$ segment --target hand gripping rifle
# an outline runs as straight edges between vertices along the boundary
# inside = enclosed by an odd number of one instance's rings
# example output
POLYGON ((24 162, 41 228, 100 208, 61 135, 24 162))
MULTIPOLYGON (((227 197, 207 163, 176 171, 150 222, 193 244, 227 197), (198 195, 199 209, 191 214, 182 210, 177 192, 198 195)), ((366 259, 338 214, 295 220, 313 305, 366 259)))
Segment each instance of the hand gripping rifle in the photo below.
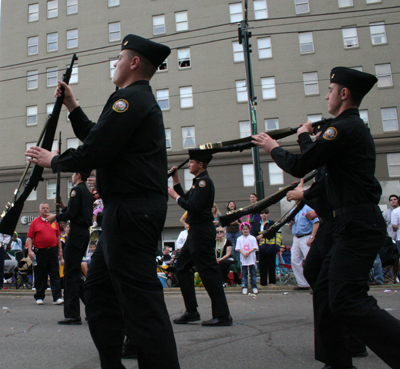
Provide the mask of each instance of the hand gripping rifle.
MULTIPOLYGON (((12 235, 15 229, 24 206, 25 201, 32 191, 37 188, 39 181, 43 180, 42 176, 44 168, 34 164, 28 180, 25 183, 25 178, 30 167, 31 163, 28 163, 26 167, 18 186, 11 201, 7 203, 6 208, 0 216, 0 234, 12 235), (22 193, 18 196, 22 184, 24 187, 22 193)), ((64 93, 61 96, 57 98, 52 111, 49 117, 37 143, 38 146, 47 150, 51 150, 55 135, 58 121, 64 98, 64 93)), ((71 76, 74 62, 78 59, 75 53, 71 61, 70 66, 68 66, 63 76, 63 82, 68 84, 71 76)))
MULTIPOLYGON (((256 213, 276 203, 282 199, 287 193, 295 188, 299 185, 300 181, 297 181, 292 184, 285 187, 279 191, 262 200, 250 205, 250 206, 229 212, 223 216, 219 216, 220 225, 224 227, 245 215, 256 213)), ((305 183, 315 177, 315 173, 312 174, 304 178, 304 183, 305 183)))
POLYGON ((189 162, 190 159, 188 158, 186 159, 175 168, 175 170, 169 170, 168 173, 168 178, 169 178, 178 170, 182 168, 185 164, 189 162))

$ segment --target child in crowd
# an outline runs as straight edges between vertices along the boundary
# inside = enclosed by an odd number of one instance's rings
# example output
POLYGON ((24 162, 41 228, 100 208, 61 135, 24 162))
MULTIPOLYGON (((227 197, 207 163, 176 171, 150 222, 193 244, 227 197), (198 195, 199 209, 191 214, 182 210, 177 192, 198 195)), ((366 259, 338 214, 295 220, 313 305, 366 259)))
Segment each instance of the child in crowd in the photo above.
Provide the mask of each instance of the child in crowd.
POLYGON ((256 238, 250 234, 251 227, 248 221, 240 224, 240 231, 242 232, 242 236, 237 239, 236 250, 240 252, 240 259, 242 267, 242 292, 245 296, 248 292, 248 271, 250 270, 251 287, 254 294, 257 294, 258 292, 256 281, 256 251, 258 251, 258 244, 256 238))
POLYGON ((98 214, 103 212, 103 208, 104 208, 103 202, 98 193, 96 189, 93 189, 92 192, 94 198, 94 202, 93 207, 94 205, 93 216, 93 223, 92 228, 94 228, 98 227, 97 218, 98 214))
POLYGON ((96 245, 97 246, 95 241, 91 241, 89 245, 89 251, 84 258, 81 264, 81 271, 82 273, 86 278, 88 270, 90 264, 91 258, 96 249, 96 245))

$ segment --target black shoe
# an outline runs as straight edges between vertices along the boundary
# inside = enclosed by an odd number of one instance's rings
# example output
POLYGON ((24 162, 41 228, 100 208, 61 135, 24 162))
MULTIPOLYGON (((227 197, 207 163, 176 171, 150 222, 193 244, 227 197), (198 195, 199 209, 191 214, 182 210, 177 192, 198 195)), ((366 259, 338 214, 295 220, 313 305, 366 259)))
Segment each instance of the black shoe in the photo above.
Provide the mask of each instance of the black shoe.
POLYGON ((182 316, 178 318, 173 320, 173 323, 178 324, 185 324, 191 322, 199 321, 200 319, 200 315, 197 311, 193 313, 190 313, 186 311, 182 316))
POLYGON ((202 324, 204 326, 230 326, 233 324, 233 320, 231 316, 229 314, 228 316, 220 318, 214 318, 210 320, 206 321, 203 321, 202 324))
POLYGON ((66 318, 57 322, 59 323, 57 324, 62 325, 81 325, 82 323, 81 318, 79 317, 75 318, 66 318))
POLYGON ((122 355, 121 358, 126 359, 137 359, 137 350, 128 337, 126 337, 123 347, 122 355))
POLYGON ((358 357, 366 357, 368 356, 368 352, 366 351, 362 351, 364 352, 356 352, 351 354, 351 355, 353 358, 358 357))
POLYGON ((304 287, 297 286, 293 288, 295 289, 293 290, 310 290, 310 287, 304 287))

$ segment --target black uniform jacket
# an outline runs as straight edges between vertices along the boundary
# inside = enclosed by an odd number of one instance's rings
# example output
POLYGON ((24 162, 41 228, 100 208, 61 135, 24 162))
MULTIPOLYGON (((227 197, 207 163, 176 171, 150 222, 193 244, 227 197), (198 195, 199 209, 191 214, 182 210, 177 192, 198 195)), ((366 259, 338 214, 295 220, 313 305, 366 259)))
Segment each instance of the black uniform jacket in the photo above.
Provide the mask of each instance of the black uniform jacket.
POLYGON ((86 185, 84 182, 81 182, 71 190, 70 195, 70 199, 67 206, 62 213, 57 215, 56 218, 57 222, 70 220, 73 223, 88 227, 92 224, 93 204, 93 198, 86 185))
POLYGON ((374 175, 376 156, 374 143, 369 129, 360 118, 358 109, 351 108, 338 115, 318 138, 313 143, 308 133, 299 134, 299 142, 302 149, 302 154, 293 154, 279 147, 273 149, 271 155, 278 166, 288 173, 296 177, 302 177, 312 170, 325 165, 327 173, 327 191, 328 199, 333 208, 337 209, 354 205, 365 204, 378 204, 382 191, 379 183, 374 175))
POLYGON ((189 224, 192 224, 213 221, 212 209, 214 201, 215 191, 214 185, 206 170, 194 178, 192 188, 185 194, 180 184, 174 185, 174 190, 181 196, 178 200, 178 204, 184 209, 188 211, 188 215, 185 221, 189 224))
POLYGON ((165 132, 161 110, 155 99, 148 81, 136 81, 127 87, 116 91, 110 96, 100 116, 97 124, 90 121, 80 107, 73 110, 69 115, 75 134, 84 143, 76 149, 69 149, 62 154, 54 157, 51 164, 54 172, 58 170, 75 172, 96 170, 96 185, 98 192, 105 204, 112 199, 121 198, 148 193, 158 193, 164 195, 167 201, 167 161, 165 141, 165 132))

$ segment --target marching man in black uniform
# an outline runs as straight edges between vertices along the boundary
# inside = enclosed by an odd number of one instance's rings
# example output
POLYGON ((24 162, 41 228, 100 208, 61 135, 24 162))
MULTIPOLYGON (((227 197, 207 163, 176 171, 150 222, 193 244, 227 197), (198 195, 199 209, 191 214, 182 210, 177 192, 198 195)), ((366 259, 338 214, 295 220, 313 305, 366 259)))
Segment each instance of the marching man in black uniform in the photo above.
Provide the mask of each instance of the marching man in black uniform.
POLYGON ((65 319, 59 321, 58 324, 65 325, 81 325, 80 309, 81 285, 81 263, 88 246, 90 237, 89 228, 92 223, 93 202, 93 198, 85 184, 89 174, 82 172, 80 173, 73 173, 71 182, 75 185, 70 193, 70 199, 67 207, 61 200, 60 205, 63 212, 57 215, 53 214, 48 215, 47 220, 52 223, 56 220, 58 223, 62 221, 70 221, 70 231, 68 235, 68 239, 63 253, 64 259, 65 280, 64 297, 64 315, 65 319))
POLYGON ((76 136, 84 143, 76 149, 69 149, 59 156, 35 146, 27 151, 28 160, 44 167, 50 167, 55 171, 91 171, 96 168, 96 187, 104 203, 102 231, 96 250, 93 256, 84 288, 87 318, 92 337, 100 355, 102 369, 124 369, 121 359, 124 336, 126 331, 137 350, 139 368, 159 368, 179 369, 176 345, 171 323, 164 299, 162 286, 157 276, 156 250, 166 216, 168 195, 167 184, 167 159, 165 141, 165 131, 161 110, 152 92, 149 81, 170 53, 170 48, 135 35, 128 35, 123 39, 112 81, 120 89, 111 94, 101 114, 97 123, 91 122, 80 107, 69 86, 61 81, 55 95, 60 96, 62 86, 65 90, 64 104, 70 112, 69 116, 76 136))
MULTIPOLYGON (((295 155, 281 148, 278 143, 265 133, 254 136, 253 142, 267 151, 281 168, 293 176, 302 177, 310 171, 325 165, 327 174, 326 184, 328 200, 333 209, 335 228, 332 247, 325 258, 314 288, 314 298, 319 306, 319 313, 321 329, 328 329, 330 324, 329 320, 332 314, 344 324, 350 332, 364 343, 392 368, 400 368, 400 321, 378 306, 374 297, 368 295, 368 282, 369 272, 386 235, 386 225, 378 205, 382 191, 379 183, 374 176, 376 156, 374 143, 369 130, 359 116, 358 108, 363 98, 378 80, 375 76, 345 67, 337 67, 331 70, 329 91, 325 98, 328 102, 328 110, 335 118, 324 132, 313 142, 310 136, 312 132, 311 122, 308 122, 297 131, 302 154, 295 155)), ((328 353, 327 357, 341 356, 343 352, 331 352, 335 348, 329 345, 329 332, 320 338, 322 347, 328 353)), ((350 356, 347 363, 339 366, 335 363, 327 363, 326 368, 334 369, 353 368, 350 356)))
POLYGON ((220 276, 219 268, 215 256, 215 245, 216 233, 213 221, 212 209, 214 202, 215 189, 206 169, 213 156, 196 151, 189 150, 190 159, 189 164, 190 173, 195 176, 191 190, 185 194, 180 184, 178 173, 175 166, 170 170, 175 170, 173 176, 174 188, 168 187, 168 193, 188 214, 186 221, 190 226, 187 239, 182 249, 176 265, 181 290, 185 303, 186 311, 182 316, 174 320, 174 324, 184 324, 200 320, 200 315, 197 310, 197 303, 194 284, 193 266, 195 266, 206 289, 211 299, 213 319, 201 322, 203 326, 232 326, 232 321, 220 276))

